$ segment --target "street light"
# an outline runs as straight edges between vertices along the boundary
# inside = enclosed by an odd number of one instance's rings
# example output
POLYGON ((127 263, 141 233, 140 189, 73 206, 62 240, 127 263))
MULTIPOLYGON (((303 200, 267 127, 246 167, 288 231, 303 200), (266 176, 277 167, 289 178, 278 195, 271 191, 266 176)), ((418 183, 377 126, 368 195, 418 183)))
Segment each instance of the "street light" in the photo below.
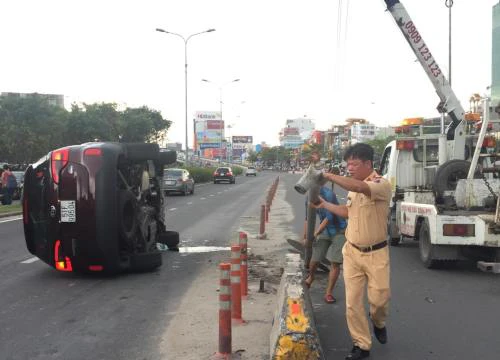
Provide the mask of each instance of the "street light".
POLYGON ((185 64, 185 164, 188 165, 188 92, 187 71, 188 67, 187 56, 187 46, 189 39, 194 36, 215 31, 215 29, 211 29, 193 34, 192 34, 185 38, 185 37, 177 33, 171 32, 160 28, 156 28, 156 31, 177 36, 181 38, 184 42, 185 64))
POLYGON ((209 80, 205 79, 201 79, 201 81, 213 84, 217 86, 219 90, 220 110, 221 121, 220 124, 220 136, 219 159, 219 163, 221 162, 222 158, 222 153, 221 155, 222 150, 223 136, 223 119, 222 104, 223 106, 222 97, 222 91, 223 87, 230 84, 235 82, 239 82, 241 80, 238 78, 231 81, 225 83, 221 85, 218 85, 209 80))

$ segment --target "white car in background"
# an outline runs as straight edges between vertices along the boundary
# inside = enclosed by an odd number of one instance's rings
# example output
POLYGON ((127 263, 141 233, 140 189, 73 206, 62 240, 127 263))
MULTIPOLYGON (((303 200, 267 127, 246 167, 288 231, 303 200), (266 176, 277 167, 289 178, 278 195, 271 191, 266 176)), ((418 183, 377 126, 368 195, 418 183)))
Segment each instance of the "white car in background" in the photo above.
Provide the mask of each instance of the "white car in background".
POLYGON ((257 171, 255 167, 251 166, 249 166, 248 168, 247 166, 246 174, 244 175, 249 176, 251 176, 249 175, 255 176, 257 175, 257 171))

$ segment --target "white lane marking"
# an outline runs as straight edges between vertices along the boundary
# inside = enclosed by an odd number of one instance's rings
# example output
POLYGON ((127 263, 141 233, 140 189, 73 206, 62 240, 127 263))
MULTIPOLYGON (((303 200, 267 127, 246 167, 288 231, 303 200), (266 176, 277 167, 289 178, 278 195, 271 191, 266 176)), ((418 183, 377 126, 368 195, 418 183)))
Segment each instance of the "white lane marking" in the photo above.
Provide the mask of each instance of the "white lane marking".
POLYGON ((21 220, 22 218, 22 216, 17 216, 19 217, 10 217, 4 220, 0 220, 0 223, 2 223, 14 221, 21 220))
POLYGON ((216 196, 213 194, 208 195, 211 197, 216 196))
POLYGON ((222 192, 217 192, 217 194, 222 194, 222 192))
POLYGON ((193 204, 193 202, 188 202, 187 205, 189 205, 193 204))
POLYGON ((21 262, 22 263, 27 264, 32 263, 39 260, 37 257, 34 257, 30 258, 21 262))
POLYGON ((200 198, 200 200, 207 200, 205 199, 207 198, 204 197, 200 198))
POLYGON ((172 208, 168 209, 170 211, 174 211, 178 209, 176 208, 172 208))

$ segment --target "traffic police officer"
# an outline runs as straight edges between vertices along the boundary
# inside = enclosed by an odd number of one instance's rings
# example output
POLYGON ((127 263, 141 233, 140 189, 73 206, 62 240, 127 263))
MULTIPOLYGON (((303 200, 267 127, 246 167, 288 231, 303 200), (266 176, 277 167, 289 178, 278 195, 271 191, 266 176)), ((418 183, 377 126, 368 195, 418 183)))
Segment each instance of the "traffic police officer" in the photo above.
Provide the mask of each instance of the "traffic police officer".
POLYGON ((345 359, 351 360, 361 359, 369 357, 371 346, 371 336, 368 321, 365 313, 363 299, 367 287, 370 315, 375 336, 380 343, 385 344, 387 339, 386 321, 390 296, 390 279, 389 250, 387 246, 387 219, 391 194, 391 186, 389 182, 377 174, 373 168, 373 158, 374 150, 369 144, 357 143, 347 149, 344 158, 347 162, 347 168, 351 177, 345 177, 329 173, 323 173, 325 178, 349 191, 346 205, 337 205, 327 202, 320 198, 320 204, 311 206, 324 208, 349 220, 346 232, 346 242, 343 248, 343 255, 344 259, 343 268, 346 296, 346 316, 348 326, 353 343, 353 348, 345 359))

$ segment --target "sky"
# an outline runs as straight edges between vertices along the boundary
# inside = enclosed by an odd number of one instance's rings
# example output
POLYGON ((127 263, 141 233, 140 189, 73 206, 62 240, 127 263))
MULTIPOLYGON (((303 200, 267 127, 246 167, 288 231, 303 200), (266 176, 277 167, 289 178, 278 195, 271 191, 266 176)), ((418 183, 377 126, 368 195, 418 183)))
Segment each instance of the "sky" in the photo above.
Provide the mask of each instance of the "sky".
MULTIPOLYGON (((317 130, 325 130, 352 117, 364 118, 378 126, 397 125, 404 117, 437 116, 436 108, 439 98, 382 0, 126 0, 0 0, 0 92, 29 92, 64 94, 67 107, 72 103, 114 102, 122 106, 136 107, 145 106, 160 111, 163 117, 174 122, 168 133, 168 142, 185 142, 184 40, 180 37, 155 31, 157 27, 186 37, 213 28, 217 31, 192 36, 187 43, 188 83, 188 138, 192 147, 193 119, 195 111, 219 111, 222 98, 223 117, 227 126, 226 135, 253 136, 254 143, 279 144, 278 134, 287 119, 306 117, 314 120, 317 130)), ((469 97, 474 93, 486 94, 491 83, 492 7, 499 0, 455 0, 452 9, 451 84, 465 111, 469 109, 469 97)), ((444 0, 401 0, 442 70, 449 75, 448 9, 444 0)))

